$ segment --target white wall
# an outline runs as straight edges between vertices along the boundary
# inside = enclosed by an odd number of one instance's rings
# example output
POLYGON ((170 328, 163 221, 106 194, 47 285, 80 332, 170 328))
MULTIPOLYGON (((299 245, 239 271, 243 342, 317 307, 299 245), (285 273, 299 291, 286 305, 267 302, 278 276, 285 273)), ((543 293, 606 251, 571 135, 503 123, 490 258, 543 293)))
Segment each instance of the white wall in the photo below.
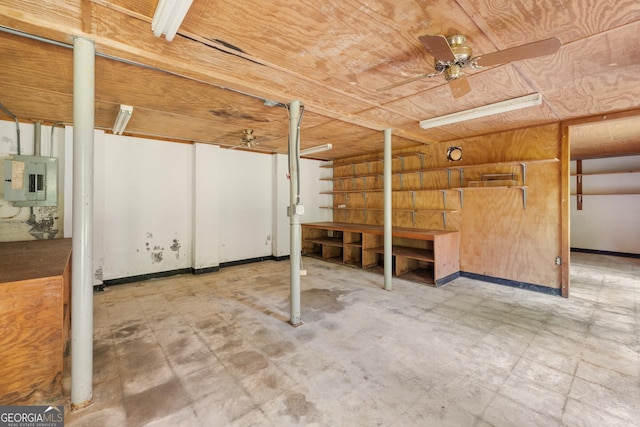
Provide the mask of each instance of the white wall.
POLYGON ((193 199, 194 212, 192 232, 193 238, 193 255, 192 266, 196 271, 219 266, 219 247, 220 243, 219 230, 219 223, 220 189, 223 184, 220 178, 220 149, 217 145, 199 144, 193 144, 193 186, 194 190, 193 199))
POLYGON ((192 241, 192 146, 146 139, 111 135, 104 135, 104 177, 96 177, 96 189, 103 189, 103 194, 96 193, 96 197, 103 197, 103 213, 102 224, 96 222, 95 227, 104 229, 103 264, 103 276, 105 280, 180 269, 191 267, 192 241))
POLYGON ((271 156, 258 153, 253 153, 236 150, 220 150, 220 171, 219 176, 222 183, 220 190, 220 219, 219 223, 220 245, 220 263, 270 256, 272 252, 272 217, 273 213, 272 182, 272 161, 271 156))
MULTIPOLYGON (((583 176, 582 190, 584 194, 595 193, 637 193, 630 195, 613 195, 583 196, 583 210, 577 210, 577 196, 571 196, 570 222, 571 226, 570 246, 574 248, 640 254, 640 193, 640 173, 624 173, 607 175, 589 175, 583 176)), ((629 156, 625 157, 582 160, 582 173, 640 170, 640 156, 629 156)), ((576 194, 576 176, 571 176, 571 193, 576 194)), ((576 162, 572 161, 571 166, 572 173, 576 172, 576 162)))
MULTIPOLYGON (((205 144, 179 144, 147 139, 113 135, 96 130, 94 137, 94 221, 93 251, 95 284, 102 281, 188 268, 205 269, 227 262, 272 256, 289 256, 289 219, 286 212, 289 201, 288 156, 228 150, 205 144)), ((55 129, 54 153, 59 159, 60 202, 56 216, 60 224, 60 237, 72 237, 73 127, 55 129)), ((329 170, 317 167, 324 162, 302 159, 300 164, 301 198, 306 210, 301 222, 327 221, 332 219, 332 211, 318 207, 331 205, 331 196, 318 193, 331 188, 331 182, 318 179, 329 170)), ((16 219, 0 220, 0 240, 29 240, 28 208, 24 208, 16 219)), ((15 152, 15 126, 13 122, 0 121, 0 154, 15 152)), ((32 154, 33 126, 21 124, 22 153, 32 154)), ((48 155, 50 128, 43 125, 43 155, 48 155)), ((0 215, 12 215, 19 210, 0 200, 0 215)))

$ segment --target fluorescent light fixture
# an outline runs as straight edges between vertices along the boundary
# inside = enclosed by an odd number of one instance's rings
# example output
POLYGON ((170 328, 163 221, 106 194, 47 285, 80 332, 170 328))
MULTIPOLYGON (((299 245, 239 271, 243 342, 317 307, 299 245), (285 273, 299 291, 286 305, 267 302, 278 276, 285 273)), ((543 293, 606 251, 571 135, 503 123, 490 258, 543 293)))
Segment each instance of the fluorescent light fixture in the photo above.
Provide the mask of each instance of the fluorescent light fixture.
POLYGON ((167 41, 172 41, 184 19, 193 1, 194 0, 159 0, 152 22, 152 30, 155 36, 159 37, 164 33, 167 41))
POLYGON ((420 121, 420 128, 425 129, 432 128, 493 115, 507 112, 533 106, 540 105, 542 101, 542 95, 538 93, 533 94, 500 102, 466 110, 442 116, 420 121))
POLYGON ((305 155, 330 150, 332 149, 332 144, 328 143, 329 144, 325 144, 305 149, 300 151, 300 155, 305 155))
POLYGON ((120 105, 119 111, 113 126, 112 131, 114 134, 121 135, 124 131, 132 115, 133 111, 133 107, 128 105, 120 105))

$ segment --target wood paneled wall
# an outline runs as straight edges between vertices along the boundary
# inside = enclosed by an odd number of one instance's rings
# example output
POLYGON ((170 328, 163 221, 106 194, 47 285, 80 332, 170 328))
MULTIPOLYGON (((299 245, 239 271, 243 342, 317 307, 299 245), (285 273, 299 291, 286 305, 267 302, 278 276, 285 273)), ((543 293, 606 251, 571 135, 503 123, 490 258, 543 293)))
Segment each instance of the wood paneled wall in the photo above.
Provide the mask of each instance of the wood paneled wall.
MULTIPOLYGON (((461 271, 558 289, 561 283, 561 267, 555 264, 556 257, 561 255, 561 202, 560 125, 555 124, 516 130, 401 150, 393 150, 393 226, 426 229, 445 229, 461 231, 461 271), (469 188, 485 174, 513 173, 515 177, 514 188, 469 188), (463 160, 454 163, 447 160, 446 152, 449 146, 461 146, 463 151, 463 160), (499 164, 532 160, 523 167, 519 164, 499 164), (421 173, 412 170, 440 169, 421 173), (454 188, 446 191, 446 204, 442 189, 454 188), (446 228, 442 211, 446 208, 446 228), (452 168, 449 178, 446 168, 452 168), (418 151, 422 156, 410 155, 418 151), (465 188, 460 192, 455 188, 465 188)), ((382 166, 381 154, 345 159, 335 163, 332 176, 346 178, 334 181, 334 221, 379 225, 383 223, 383 193, 382 166)))

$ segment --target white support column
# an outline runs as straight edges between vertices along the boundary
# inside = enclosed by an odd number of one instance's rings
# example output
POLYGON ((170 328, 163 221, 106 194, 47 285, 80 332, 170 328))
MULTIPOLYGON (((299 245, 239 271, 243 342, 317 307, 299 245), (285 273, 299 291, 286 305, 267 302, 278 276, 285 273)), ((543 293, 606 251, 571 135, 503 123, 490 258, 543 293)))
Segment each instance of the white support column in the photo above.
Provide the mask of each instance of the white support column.
POLYGON ((289 209, 290 223, 290 324, 297 327, 301 324, 300 303, 300 268, 301 246, 301 231, 300 218, 302 206, 299 199, 298 170, 299 158, 299 141, 300 101, 292 101, 289 105, 289 118, 290 122, 289 131, 289 161, 290 183, 290 205, 289 209))
POLYGON ((95 76, 95 46, 93 41, 75 36, 74 40, 73 99, 73 202, 72 241, 71 332, 71 405, 73 409, 84 407, 92 403, 93 359, 93 197, 93 172, 95 76))
POLYGON ((392 291, 392 170, 391 129, 384 129, 384 185, 383 189, 384 199, 384 290, 392 291))

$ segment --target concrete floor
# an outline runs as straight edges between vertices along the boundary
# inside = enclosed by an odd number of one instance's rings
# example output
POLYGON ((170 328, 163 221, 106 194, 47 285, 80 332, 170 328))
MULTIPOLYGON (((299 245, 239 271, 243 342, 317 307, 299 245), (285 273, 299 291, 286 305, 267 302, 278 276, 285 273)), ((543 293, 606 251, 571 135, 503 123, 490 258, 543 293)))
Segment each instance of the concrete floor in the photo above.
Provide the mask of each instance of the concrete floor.
POLYGON ((95 296, 94 405, 65 415, 67 426, 280 426, 299 425, 346 426, 365 425, 394 426, 640 426, 640 260, 576 253, 572 254, 572 295, 567 299, 461 278, 438 289, 395 279, 393 293, 381 290, 382 276, 304 257, 308 276, 302 278, 302 327, 294 328, 288 324, 288 262, 266 262, 226 268, 216 273, 199 276, 189 275, 113 287, 95 296))

